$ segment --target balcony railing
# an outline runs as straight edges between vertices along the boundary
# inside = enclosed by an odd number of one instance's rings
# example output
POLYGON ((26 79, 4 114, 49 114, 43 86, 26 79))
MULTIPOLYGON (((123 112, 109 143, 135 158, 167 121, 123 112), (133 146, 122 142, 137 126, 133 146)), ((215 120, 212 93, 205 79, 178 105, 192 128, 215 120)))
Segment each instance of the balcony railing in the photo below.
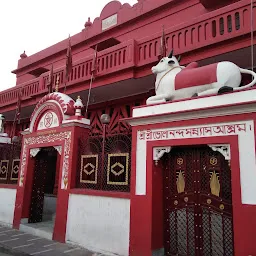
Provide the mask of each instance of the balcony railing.
MULTIPOLYGON (((175 49, 175 54, 179 54, 187 52, 247 34, 250 32, 250 0, 243 0, 231 5, 201 16, 186 24, 184 23, 166 30, 166 38, 168 49, 175 49)), ((159 54, 161 33, 142 39, 136 42, 133 40, 128 41, 105 50, 98 53, 98 68, 97 76, 102 76, 132 67, 138 67, 146 65, 156 61, 159 54)), ((22 97, 24 100, 47 91, 47 82, 48 74, 44 74, 39 78, 27 82, 0 93, 0 107, 17 102, 19 91, 22 87, 23 92, 22 97)), ((92 64, 93 66, 93 55, 74 63, 67 87, 77 83, 85 81, 90 79, 92 64)), ((64 67, 54 71, 54 84, 58 75, 60 79, 60 88, 63 87, 65 71, 64 67)), ((256 16, 256 8, 254 8, 254 16, 256 16)))
MULTIPOLYGON (((181 24, 166 31, 166 38, 168 50, 175 49, 175 55, 202 48, 203 47, 240 36, 241 36, 250 32, 250 6, 249 1, 241 1, 237 3, 199 17, 199 18, 193 20, 193 22, 187 25, 181 24)), ((149 37, 139 41, 138 40, 139 54, 137 66, 142 66, 150 63, 156 60, 157 55, 159 54, 160 42, 160 35, 156 35, 153 37, 149 37)), ((256 15, 256 8, 254 8, 254 15, 256 15)))

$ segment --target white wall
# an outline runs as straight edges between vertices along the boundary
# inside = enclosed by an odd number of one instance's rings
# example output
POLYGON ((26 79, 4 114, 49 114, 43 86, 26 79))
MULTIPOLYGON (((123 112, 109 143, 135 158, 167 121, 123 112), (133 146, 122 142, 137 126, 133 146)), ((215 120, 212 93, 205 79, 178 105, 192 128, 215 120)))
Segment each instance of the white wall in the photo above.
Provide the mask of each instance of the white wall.
POLYGON ((124 199, 104 197, 70 194, 69 201, 67 225, 66 240, 72 242, 77 243, 88 249, 90 249, 99 252, 109 252, 124 256, 128 256, 129 246, 130 213, 130 199, 124 199))
POLYGON ((0 188, 0 222, 4 223, 5 224, 12 225, 13 221, 15 204, 16 196, 16 189, 12 189, 0 188))

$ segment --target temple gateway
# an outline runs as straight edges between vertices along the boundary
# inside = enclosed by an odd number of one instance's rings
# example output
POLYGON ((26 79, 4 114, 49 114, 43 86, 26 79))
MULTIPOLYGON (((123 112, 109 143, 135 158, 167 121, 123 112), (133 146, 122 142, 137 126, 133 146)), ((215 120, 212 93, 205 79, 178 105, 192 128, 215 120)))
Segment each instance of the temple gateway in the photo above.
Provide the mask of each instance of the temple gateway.
POLYGON ((95 21, 87 20, 79 33, 72 36, 31 56, 22 52, 16 69, 12 71, 18 79, 15 86, 0 93, 0 223, 20 230, 65 243, 74 243, 86 248, 109 255, 133 256, 171 255, 194 256, 241 256, 256 255, 255 231, 256 227, 256 163, 255 159, 256 77, 253 57, 255 37, 253 33, 256 27, 256 2, 249 0, 189 0, 185 1, 163 0, 140 0, 132 6, 115 1, 108 3, 95 21))

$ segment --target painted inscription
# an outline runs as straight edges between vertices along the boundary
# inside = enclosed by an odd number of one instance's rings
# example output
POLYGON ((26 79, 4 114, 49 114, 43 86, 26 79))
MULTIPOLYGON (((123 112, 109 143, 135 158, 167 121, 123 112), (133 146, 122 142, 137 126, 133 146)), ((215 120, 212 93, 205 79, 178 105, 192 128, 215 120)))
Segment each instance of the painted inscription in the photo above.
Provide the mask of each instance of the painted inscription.
POLYGON ((242 124, 236 124, 212 126, 197 127, 183 128, 166 129, 154 131, 150 130, 145 130, 139 131, 139 140, 154 140, 182 138, 192 138, 209 136, 228 135, 236 134, 242 132, 246 132, 246 129, 250 129, 252 128, 247 128, 245 123, 240 123, 242 124))
POLYGON ((115 14, 103 20, 102 21, 102 31, 103 31, 111 27, 116 25, 117 23, 117 14, 115 14))

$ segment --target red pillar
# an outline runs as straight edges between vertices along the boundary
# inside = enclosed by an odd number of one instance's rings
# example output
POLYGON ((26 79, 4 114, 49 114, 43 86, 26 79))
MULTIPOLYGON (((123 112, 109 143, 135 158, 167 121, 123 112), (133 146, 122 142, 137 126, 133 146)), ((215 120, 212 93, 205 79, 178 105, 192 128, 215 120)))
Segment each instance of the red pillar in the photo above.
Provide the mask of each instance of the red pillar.
POLYGON ((24 180, 23 185, 21 188, 18 183, 16 197, 14 214, 13 227, 17 229, 19 229, 21 218, 26 218, 29 216, 29 212, 31 197, 33 181, 34 162, 34 158, 30 158, 29 152, 27 152, 27 167, 25 171, 24 172, 24 180))
POLYGON ((152 194, 152 251, 157 250, 163 248, 164 248, 163 227, 164 216, 163 209, 164 209, 163 202, 163 177, 164 173, 162 163, 163 162, 159 161, 157 166, 153 163, 152 169, 153 171, 153 177, 152 181, 153 183, 152 189, 153 187, 152 194))
MULTIPOLYGON (((133 150, 132 151, 132 157, 131 180, 131 197, 130 220, 130 241, 129 256, 152 256, 152 166, 147 167, 146 190, 146 195, 136 195, 136 177, 136 169, 136 150, 133 150)), ((132 148, 136 149, 137 139, 137 132, 133 127, 132 138, 132 148)), ((152 152, 147 152, 147 158, 152 159, 153 157, 152 152)))

